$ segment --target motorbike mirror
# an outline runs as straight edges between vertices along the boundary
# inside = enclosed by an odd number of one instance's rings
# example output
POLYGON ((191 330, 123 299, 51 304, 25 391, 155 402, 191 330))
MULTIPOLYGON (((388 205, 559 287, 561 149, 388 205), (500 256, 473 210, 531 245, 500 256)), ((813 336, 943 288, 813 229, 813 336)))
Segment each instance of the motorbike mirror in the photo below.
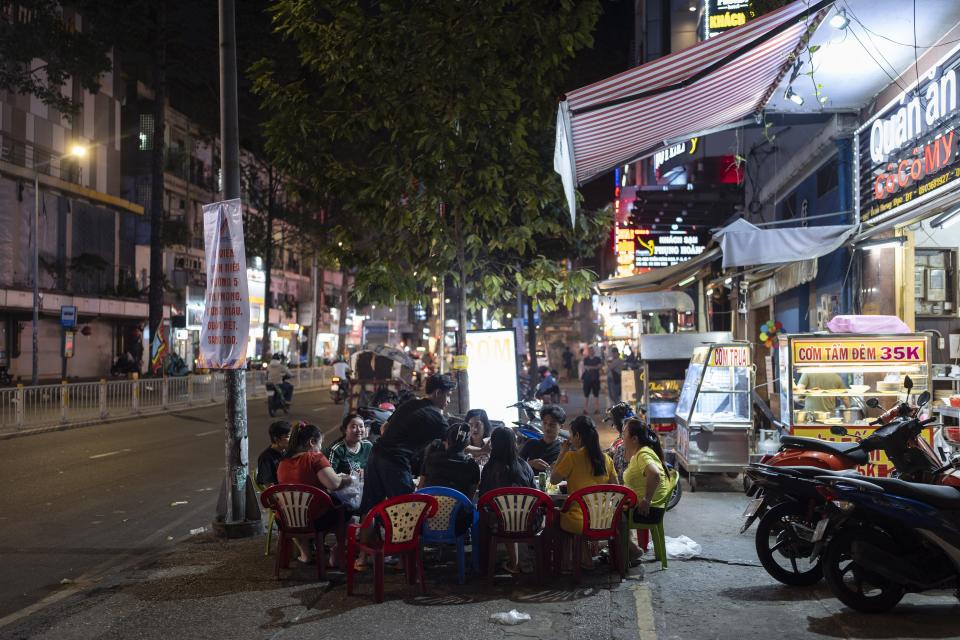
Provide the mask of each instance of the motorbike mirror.
POLYGON ((875 397, 870 397, 866 402, 867 406, 871 408, 876 408, 880 407, 880 403, 879 399, 875 397))
POLYGON ((905 376, 903 384, 904 388, 909 392, 913 387, 913 383, 912 379, 908 376, 905 376))
POLYGON ((833 435, 842 436, 846 436, 849 434, 848 430, 844 427, 840 425, 833 425, 830 430, 833 435))
POLYGON ((929 390, 925 390, 918 396, 917 401, 917 406, 922 407, 928 403, 930 399, 931 395, 929 390))

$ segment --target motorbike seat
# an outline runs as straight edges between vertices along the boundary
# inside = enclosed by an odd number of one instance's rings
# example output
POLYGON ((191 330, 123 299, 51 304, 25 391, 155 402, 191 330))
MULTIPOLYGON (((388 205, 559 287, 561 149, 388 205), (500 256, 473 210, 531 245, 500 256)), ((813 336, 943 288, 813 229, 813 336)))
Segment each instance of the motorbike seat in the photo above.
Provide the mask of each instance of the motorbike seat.
POLYGON ((792 436, 781 436, 780 441, 780 446, 819 452, 846 457, 858 464, 866 464, 868 460, 868 453, 858 448, 859 443, 853 442, 847 443, 826 441, 815 438, 792 436))
POLYGON ((809 466, 792 466, 790 467, 770 467, 773 469, 796 476, 800 476, 808 478, 814 478, 818 476, 849 477, 859 477, 858 473, 855 469, 836 471, 809 466))
POLYGON ((869 482, 880 486, 889 493, 923 502, 939 509, 948 510, 960 510, 960 489, 951 486, 931 485, 908 482, 893 478, 872 478, 864 478, 869 482))

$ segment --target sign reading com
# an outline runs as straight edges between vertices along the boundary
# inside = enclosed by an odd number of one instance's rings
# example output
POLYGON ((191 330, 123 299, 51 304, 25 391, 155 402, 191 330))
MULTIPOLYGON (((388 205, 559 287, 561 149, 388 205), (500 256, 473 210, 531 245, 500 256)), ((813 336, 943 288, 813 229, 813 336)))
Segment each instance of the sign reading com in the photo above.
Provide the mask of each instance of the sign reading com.
POLYGON ((791 343, 794 364, 863 363, 900 363, 921 364, 926 363, 925 339, 906 339, 904 340, 868 340, 839 342, 798 340, 791 343))
POLYGON ((751 365, 749 351, 748 347, 722 347, 713 349, 710 365, 715 366, 731 366, 742 367, 751 365))

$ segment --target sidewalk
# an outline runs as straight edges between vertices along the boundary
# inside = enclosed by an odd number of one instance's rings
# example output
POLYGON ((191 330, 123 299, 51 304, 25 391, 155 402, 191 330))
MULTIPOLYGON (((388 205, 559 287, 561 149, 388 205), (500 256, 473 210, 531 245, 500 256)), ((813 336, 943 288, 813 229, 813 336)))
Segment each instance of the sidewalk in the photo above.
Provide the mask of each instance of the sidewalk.
POLYGON ((194 638, 318 639, 323 638, 412 638, 435 640, 486 638, 619 639, 638 638, 636 591, 643 574, 640 569, 631 570, 631 576, 622 583, 605 565, 585 574, 582 585, 574 587, 570 576, 551 579, 549 588, 537 586, 530 568, 520 578, 498 577, 494 587, 488 587, 486 578, 469 574, 465 586, 456 585, 455 554, 447 547, 440 563, 436 552, 428 552, 425 561, 428 596, 420 596, 419 586, 404 585, 403 573, 387 569, 384 604, 373 603, 372 570, 358 576, 355 596, 347 597, 342 572, 330 570, 327 582, 316 582, 315 567, 293 563, 290 571, 281 570, 282 581, 273 579, 274 556, 263 556, 264 537, 225 541, 206 533, 183 540, 172 551, 92 585, 80 585, 76 593, 0 630, 2 637, 68 640, 128 638, 188 640, 194 638), (515 609, 531 615, 531 620, 516 626, 502 626, 489 620, 491 614, 515 609))

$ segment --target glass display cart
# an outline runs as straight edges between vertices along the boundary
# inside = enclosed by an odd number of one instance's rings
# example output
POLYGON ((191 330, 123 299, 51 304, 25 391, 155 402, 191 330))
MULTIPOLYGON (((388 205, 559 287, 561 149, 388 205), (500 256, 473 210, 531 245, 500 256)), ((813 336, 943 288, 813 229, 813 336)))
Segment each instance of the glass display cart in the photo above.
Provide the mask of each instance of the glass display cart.
MULTIPOLYGON (((823 440, 848 442, 868 435, 876 429, 868 422, 906 396, 903 379, 908 375, 913 383, 913 397, 930 388, 929 334, 841 334, 781 335, 779 343, 779 396, 781 420, 791 435, 819 438, 823 440), (840 437, 832 434, 830 428, 836 425, 846 426, 850 436, 840 437), (866 401, 873 396, 880 400, 880 408, 867 408, 866 401)), ((892 470, 892 465, 882 451, 872 451, 868 464, 859 468, 864 475, 884 477, 892 470)), ((932 443, 933 428, 926 430, 925 436, 932 443)))
POLYGON ((751 392, 753 387, 754 369, 752 362, 752 348, 749 343, 732 341, 699 347, 695 349, 688 368, 676 410, 677 436, 677 461, 688 474, 691 490, 696 491, 696 475, 704 473, 738 473, 748 464, 753 430, 751 392))
POLYGON ((640 356, 642 363, 640 374, 640 397, 639 408, 643 410, 650 425, 659 432, 668 462, 674 463, 677 444, 676 419, 676 409, 686 371, 695 350, 707 344, 733 340, 730 332, 707 332, 701 333, 660 334, 644 335, 640 338, 640 356))

